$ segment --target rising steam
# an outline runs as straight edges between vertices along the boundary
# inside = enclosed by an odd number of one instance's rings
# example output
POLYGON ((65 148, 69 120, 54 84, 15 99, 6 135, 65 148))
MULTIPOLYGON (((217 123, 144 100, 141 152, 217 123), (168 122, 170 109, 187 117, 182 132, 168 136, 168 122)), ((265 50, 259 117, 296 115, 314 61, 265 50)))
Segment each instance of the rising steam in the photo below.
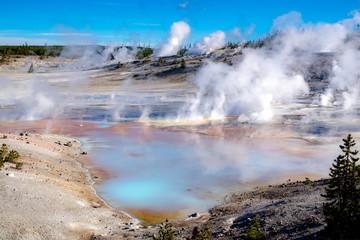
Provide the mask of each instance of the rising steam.
POLYGON ((155 55, 160 57, 163 56, 168 56, 175 55, 179 50, 189 35, 191 30, 189 25, 182 21, 178 21, 180 22, 175 22, 171 27, 171 31, 167 41, 168 42, 161 46, 161 47, 155 55))
POLYGON ((226 35, 223 31, 216 31, 208 36, 204 37, 201 42, 196 43, 194 47, 188 50, 187 55, 192 55, 207 54, 213 51, 223 47, 225 45, 226 35))
POLYGON ((119 47, 119 45, 116 41, 115 43, 110 43, 106 46, 94 45, 82 46, 74 45, 66 46, 61 53, 60 57, 67 59, 72 58, 77 60, 72 63, 65 64, 61 67, 68 69, 80 69, 85 68, 102 66, 105 64, 114 64, 118 62, 124 63, 135 60, 135 55, 138 49, 134 46, 131 50, 125 47, 119 47))
POLYGON ((268 121, 274 118, 274 105, 292 103, 297 97, 306 96, 309 92, 309 88, 305 78, 309 73, 309 67, 316 63, 316 53, 335 53, 332 70, 331 77, 324 81, 330 81, 329 87, 320 98, 320 105, 329 106, 334 98, 333 92, 339 90, 344 101, 340 101, 344 108, 349 108, 358 101, 360 69, 356 66, 360 59, 359 45, 360 34, 354 31, 354 26, 360 22, 359 13, 355 12, 354 17, 334 24, 303 24, 300 13, 292 12, 278 18, 274 22, 274 34, 264 39, 262 48, 249 48, 243 49, 243 55, 241 60, 232 66, 226 64, 209 62, 204 65, 196 75, 194 82, 198 88, 197 95, 190 99, 179 114, 178 119, 223 119, 227 116, 236 116, 241 121, 268 121), (289 24, 293 21, 294 25, 289 24))
POLYGON ((223 63, 218 63, 208 62, 199 72, 196 77, 195 82, 199 89, 195 97, 189 102, 185 108, 184 115, 179 118, 201 119, 203 118, 218 119, 222 119, 228 116, 239 116, 243 122, 251 120, 264 121, 271 120, 273 116, 272 105, 290 101, 297 96, 308 93, 308 88, 306 83, 301 75, 293 73, 288 73, 284 67, 285 61, 280 55, 274 55, 264 50, 258 50, 256 51, 246 51, 244 59, 238 64, 234 66, 229 66, 223 63))
MULTIPOLYGON (((64 105, 64 100, 58 93, 57 88, 51 85, 44 79, 38 76, 35 77, 33 76, 28 83, 23 83, 22 87, 23 88, 19 89, 14 86, 8 86, 8 90, 13 93, 17 93, 15 98, 6 98, 6 94, 3 100, 0 95, 0 99, 5 109, 1 111, 0 121, 19 120, 32 120, 46 118, 50 118, 58 116, 62 114, 64 105)), ((9 81, 13 81, 10 78, 9 81)))

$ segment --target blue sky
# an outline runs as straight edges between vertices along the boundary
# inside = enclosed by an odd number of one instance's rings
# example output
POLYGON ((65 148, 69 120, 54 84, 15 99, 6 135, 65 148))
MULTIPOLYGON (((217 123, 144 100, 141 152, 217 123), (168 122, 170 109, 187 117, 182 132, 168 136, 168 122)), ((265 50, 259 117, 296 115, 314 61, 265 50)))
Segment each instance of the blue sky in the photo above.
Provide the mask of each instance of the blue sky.
POLYGON ((218 29, 228 33, 237 26, 243 33, 251 28, 255 28, 248 38, 252 39, 257 38, 270 31, 274 19, 291 11, 296 11, 301 13, 303 21, 314 23, 322 22, 333 23, 349 17, 349 12, 360 9, 360 1, 350 0, 337 1, 331 0, 299 0, 295 1, 283 0, 274 1, 264 0, 251 1, 235 0, 138 0, 127 1, 123 0, 78 0, 48 1, 40 0, 32 1, 4 0, 1 5, 0 26, 0 45, 21 44, 26 41, 30 44, 35 44, 98 43, 113 42, 117 41, 121 43, 147 43, 156 44, 165 41, 172 22, 185 21, 191 26, 191 35, 187 42, 194 42, 218 29))

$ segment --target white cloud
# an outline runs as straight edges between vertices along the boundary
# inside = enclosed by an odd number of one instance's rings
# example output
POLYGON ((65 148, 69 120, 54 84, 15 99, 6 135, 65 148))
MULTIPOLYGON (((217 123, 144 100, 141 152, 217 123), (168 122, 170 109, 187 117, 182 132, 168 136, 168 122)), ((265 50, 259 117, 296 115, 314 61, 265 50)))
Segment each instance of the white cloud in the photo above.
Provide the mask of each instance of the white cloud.
POLYGON ((188 1, 186 2, 178 5, 181 6, 179 7, 186 8, 189 2, 188 1))

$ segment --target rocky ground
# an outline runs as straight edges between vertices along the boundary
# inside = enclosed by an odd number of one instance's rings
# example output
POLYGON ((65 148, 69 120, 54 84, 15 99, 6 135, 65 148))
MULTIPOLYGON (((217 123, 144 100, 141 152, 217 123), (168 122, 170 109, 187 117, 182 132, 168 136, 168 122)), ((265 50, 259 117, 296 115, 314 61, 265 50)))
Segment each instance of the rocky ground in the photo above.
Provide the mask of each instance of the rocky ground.
POLYGON ((256 217, 260 220, 261 230, 268 239, 313 239, 318 237, 319 233, 324 227, 324 217, 322 213, 322 204, 324 200, 321 194, 324 193, 324 188, 327 184, 327 180, 319 180, 307 185, 303 182, 291 182, 284 184, 259 188, 253 190, 231 195, 226 203, 214 207, 209 210, 210 215, 210 219, 201 225, 210 226, 213 230, 213 235, 214 239, 244 239, 251 219, 256 217))

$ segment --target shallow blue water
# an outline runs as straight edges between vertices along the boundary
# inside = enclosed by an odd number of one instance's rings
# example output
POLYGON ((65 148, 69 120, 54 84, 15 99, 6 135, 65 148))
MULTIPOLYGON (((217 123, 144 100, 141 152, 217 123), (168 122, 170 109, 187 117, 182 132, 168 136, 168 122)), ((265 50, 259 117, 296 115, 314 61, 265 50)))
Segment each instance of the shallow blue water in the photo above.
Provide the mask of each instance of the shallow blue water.
POLYGON ((239 190, 260 183, 269 183, 277 182, 290 178, 299 173, 320 174, 326 176, 332 153, 323 151, 321 146, 315 146, 299 140, 290 141, 287 139, 283 141, 268 139, 261 140, 257 139, 234 140, 188 133, 169 132, 154 128, 140 125, 122 124, 122 131, 112 130, 117 124, 108 124, 111 126, 104 129, 102 123, 97 123, 98 131, 88 132, 90 139, 96 139, 102 144, 93 146, 90 155, 97 165, 112 172, 116 177, 103 181, 95 187, 99 194, 114 207, 125 208, 144 209, 191 212, 196 211, 205 211, 217 202, 223 200, 225 195, 230 191, 239 190), (304 156, 295 150, 305 147, 310 153, 304 156), (283 144, 288 141, 288 145, 283 144))

